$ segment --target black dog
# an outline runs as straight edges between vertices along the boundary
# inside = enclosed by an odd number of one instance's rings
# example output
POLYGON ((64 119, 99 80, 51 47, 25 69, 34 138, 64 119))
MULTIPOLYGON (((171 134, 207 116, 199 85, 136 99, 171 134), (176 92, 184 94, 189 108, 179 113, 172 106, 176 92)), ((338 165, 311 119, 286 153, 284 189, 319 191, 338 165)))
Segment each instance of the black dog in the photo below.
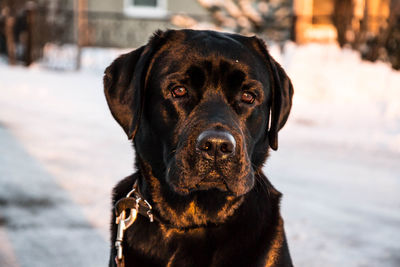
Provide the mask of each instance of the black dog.
POLYGON ((136 153, 136 173, 126 178, 115 187, 112 200, 117 209, 112 218, 112 242, 110 266, 227 266, 292 266, 279 209, 280 194, 262 173, 262 166, 268 155, 269 146, 275 151, 278 146, 277 133, 284 126, 290 111, 293 92, 291 82, 282 68, 269 54, 263 41, 257 38, 209 31, 170 30, 156 32, 147 45, 119 57, 106 69, 104 79, 105 94, 112 114, 133 142, 136 153), (140 215, 123 234, 117 234, 117 228, 125 229, 121 222, 125 217, 116 220, 116 216, 130 212, 134 216, 136 199, 140 215), (133 187, 136 191, 127 197, 133 187), (123 249, 117 253, 121 243, 123 249), (149 221, 154 214, 154 222, 149 221))

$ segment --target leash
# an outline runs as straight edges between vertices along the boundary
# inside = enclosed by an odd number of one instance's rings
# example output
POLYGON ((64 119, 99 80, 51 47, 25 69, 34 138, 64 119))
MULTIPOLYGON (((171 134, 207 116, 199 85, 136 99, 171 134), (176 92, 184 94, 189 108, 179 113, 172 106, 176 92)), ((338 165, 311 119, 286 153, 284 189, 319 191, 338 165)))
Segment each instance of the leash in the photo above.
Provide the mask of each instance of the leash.
POLYGON ((122 242, 123 244, 124 234, 125 230, 129 228, 135 222, 138 213, 144 216, 149 218, 150 222, 154 222, 154 217, 152 211, 152 207, 147 200, 143 198, 139 191, 137 180, 136 180, 131 191, 123 198, 116 202, 114 209, 115 209, 116 219, 116 224, 118 225, 117 234, 115 245, 117 251, 117 255, 115 261, 118 267, 125 267, 125 263, 123 255, 123 249, 122 242), (130 211, 128 219, 126 217, 126 210, 130 211))

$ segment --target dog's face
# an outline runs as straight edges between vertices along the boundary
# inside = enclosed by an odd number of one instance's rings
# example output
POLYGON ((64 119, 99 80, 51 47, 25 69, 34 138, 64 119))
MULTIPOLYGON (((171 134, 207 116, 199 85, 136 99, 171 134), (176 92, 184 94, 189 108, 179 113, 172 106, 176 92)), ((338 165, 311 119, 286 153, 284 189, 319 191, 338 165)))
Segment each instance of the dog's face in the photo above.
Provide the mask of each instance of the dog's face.
POLYGON ((197 192, 223 195, 234 199, 246 194, 254 187, 255 172, 259 170, 267 155, 269 146, 277 150, 277 132, 286 122, 290 109, 293 92, 290 81, 283 70, 269 55, 262 41, 254 37, 250 38, 236 35, 202 31, 181 30, 177 31, 158 32, 147 45, 120 57, 106 70, 105 81, 105 90, 110 109, 129 137, 134 139, 138 160, 151 168, 154 175, 159 179, 160 186, 167 186, 170 191, 180 196, 193 195, 197 192))

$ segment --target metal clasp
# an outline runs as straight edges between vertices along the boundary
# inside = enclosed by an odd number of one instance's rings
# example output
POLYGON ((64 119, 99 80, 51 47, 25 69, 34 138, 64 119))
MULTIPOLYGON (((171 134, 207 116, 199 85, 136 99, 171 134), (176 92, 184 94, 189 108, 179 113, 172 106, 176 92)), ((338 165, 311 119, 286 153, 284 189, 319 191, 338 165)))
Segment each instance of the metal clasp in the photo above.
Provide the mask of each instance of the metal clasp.
POLYGON ((152 212, 152 207, 149 202, 145 199, 144 198, 144 202, 148 208, 147 212, 146 212, 149 218, 150 222, 153 222, 154 220, 154 218, 152 212))
POLYGON ((118 226, 117 231, 117 235, 115 243, 115 246, 117 250, 117 258, 116 256, 117 263, 122 260, 123 256, 123 246, 122 246, 124 235, 125 230, 129 228, 135 221, 137 217, 139 210, 139 205, 140 201, 146 205, 147 209, 146 213, 149 218, 150 222, 154 222, 154 217, 152 211, 152 207, 146 199, 142 199, 141 195, 136 189, 136 182, 134 188, 127 194, 126 198, 131 198, 132 194, 135 201, 135 207, 130 210, 130 214, 128 218, 126 218, 126 210, 121 211, 121 213, 116 219, 116 223, 118 226))
MULTIPOLYGON (((139 203, 140 199, 140 198, 136 199, 136 206, 134 209, 130 209, 130 214, 128 218, 126 218, 126 211, 122 211, 119 217, 116 218, 116 224, 118 225, 117 234, 115 245, 115 246, 117 250, 117 259, 120 260, 122 259, 123 251, 122 252, 123 249, 122 244, 125 230, 131 226, 135 221, 136 220, 139 207, 139 203)), ((128 193, 127 197, 131 197, 130 196, 135 190, 134 188, 132 191, 128 193)))

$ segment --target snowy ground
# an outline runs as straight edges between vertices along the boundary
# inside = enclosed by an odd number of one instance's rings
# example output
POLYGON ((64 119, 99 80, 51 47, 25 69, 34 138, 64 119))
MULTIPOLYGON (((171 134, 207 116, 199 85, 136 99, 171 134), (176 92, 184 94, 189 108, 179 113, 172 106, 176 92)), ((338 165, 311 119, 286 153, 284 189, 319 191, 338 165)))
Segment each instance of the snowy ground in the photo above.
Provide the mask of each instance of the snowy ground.
MULTIPOLYGON (((272 51, 289 72, 295 86, 295 99, 290 120, 280 134, 279 150, 272 154, 265 167, 265 171, 274 185, 283 193, 282 210, 293 260, 296 266, 400 266, 400 73, 390 70, 386 65, 361 62, 355 52, 339 50, 335 45, 308 45, 300 48, 288 43, 285 54, 281 55, 272 47, 272 51)), ((108 231, 111 187, 120 179, 132 172, 133 153, 123 132, 109 114, 102 92, 101 71, 118 51, 92 50, 86 52, 85 70, 80 72, 66 72, 46 70, 42 65, 27 69, 0 65, 0 266, 106 266, 108 258, 108 231)), ((54 61, 47 64, 57 68, 54 61)))

